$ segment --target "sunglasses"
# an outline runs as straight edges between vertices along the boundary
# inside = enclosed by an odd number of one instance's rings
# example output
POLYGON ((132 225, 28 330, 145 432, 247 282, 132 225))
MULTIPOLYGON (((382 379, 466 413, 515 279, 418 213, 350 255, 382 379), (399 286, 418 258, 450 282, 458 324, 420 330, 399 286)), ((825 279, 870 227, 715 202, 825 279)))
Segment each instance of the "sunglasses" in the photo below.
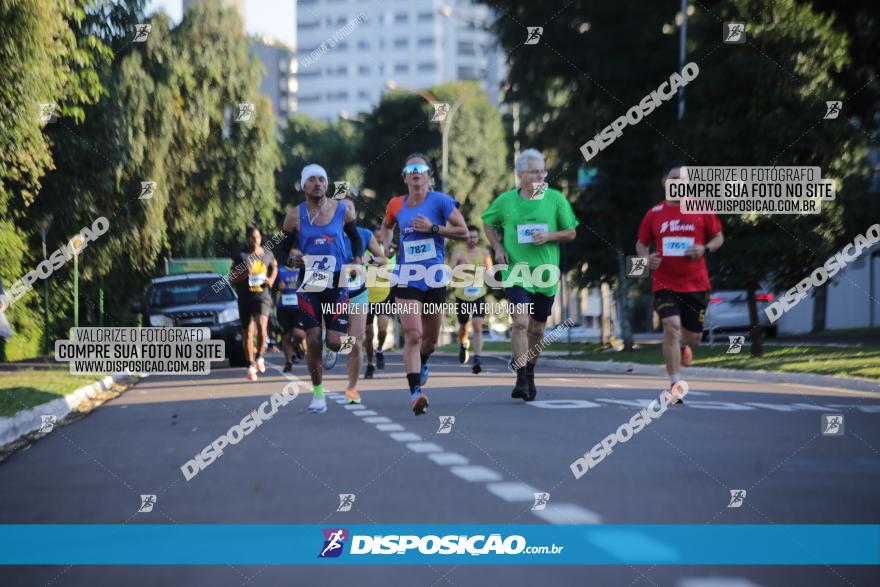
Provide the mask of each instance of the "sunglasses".
POLYGON ((427 164, 421 163, 414 163, 406 165, 401 172, 404 176, 418 173, 427 173, 431 171, 431 168, 427 164))

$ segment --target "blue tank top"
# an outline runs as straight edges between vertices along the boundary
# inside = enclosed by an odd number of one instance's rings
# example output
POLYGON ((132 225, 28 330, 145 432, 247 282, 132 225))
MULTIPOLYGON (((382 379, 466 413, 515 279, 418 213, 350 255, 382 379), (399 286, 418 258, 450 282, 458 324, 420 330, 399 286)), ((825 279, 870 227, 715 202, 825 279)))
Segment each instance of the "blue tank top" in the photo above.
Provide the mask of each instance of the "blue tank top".
MULTIPOLYGON (((300 229, 298 235, 300 251, 306 256, 311 257, 306 259, 306 269, 322 269, 337 274, 346 262, 346 253, 344 227, 345 205, 340 201, 332 218, 326 225, 314 225, 309 218, 308 211, 305 203, 300 204, 300 229)), ((338 283, 335 278, 333 284, 338 283)))
MULTIPOLYGON (((400 234, 400 250, 397 264, 394 270, 394 275, 399 277, 401 264, 420 264, 429 269, 436 268, 435 284, 441 280, 439 266, 444 265, 445 238, 436 234, 417 232, 412 226, 412 220, 422 215, 434 224, 445 226, 451 213, 456 207, 456 201, 445 193, 429 191, 422 203, 416 207, 407 207, 408 196, 404 198, 402 206, 395 214, 400 234)), ((425 291, 433 287, 423 279, 411 279, 406 283, 400 283, 401 286, 406 286, 425 291)))
POLYGON ((282 264, 278 269, 277 285, 279 296, 277 306, 289 308, 298 306, 296 294, 297 286, 300 274, 300 268, 294 268, 292 269, 282 264))

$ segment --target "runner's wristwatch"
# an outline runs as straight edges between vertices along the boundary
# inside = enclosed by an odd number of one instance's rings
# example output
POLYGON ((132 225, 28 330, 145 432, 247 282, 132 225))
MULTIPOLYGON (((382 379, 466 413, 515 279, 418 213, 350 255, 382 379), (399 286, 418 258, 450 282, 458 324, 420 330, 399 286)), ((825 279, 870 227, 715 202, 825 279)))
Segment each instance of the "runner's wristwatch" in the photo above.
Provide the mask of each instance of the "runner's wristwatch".
POLYGON ((431 231, 434 234, 438 234, 440 229, 440 226, 436 224, 432 224, 431 231))

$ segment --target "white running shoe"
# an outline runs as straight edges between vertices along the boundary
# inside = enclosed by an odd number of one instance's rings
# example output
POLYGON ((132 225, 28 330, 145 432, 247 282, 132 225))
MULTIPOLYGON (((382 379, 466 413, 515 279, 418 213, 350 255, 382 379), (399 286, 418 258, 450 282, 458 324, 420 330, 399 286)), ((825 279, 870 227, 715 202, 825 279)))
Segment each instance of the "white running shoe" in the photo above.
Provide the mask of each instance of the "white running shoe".
POLYGON ((260 357, 256 359, 256 366, 257 370, 261 373, 264 373, 266 369, 265 362, 263 357, 260 357))
POLYGON ((327 410, 327 406, 325 396, 321 395, 322 396, 314 396, 308 407, 308 412, 317 414, 321 413, 325 413, 327 410))
POLYGON ((257 370, 255 366, 251 365, 248 369, 247 374, 247 379, 251 381, 256 381, 258 378, 257 374, 257 370))

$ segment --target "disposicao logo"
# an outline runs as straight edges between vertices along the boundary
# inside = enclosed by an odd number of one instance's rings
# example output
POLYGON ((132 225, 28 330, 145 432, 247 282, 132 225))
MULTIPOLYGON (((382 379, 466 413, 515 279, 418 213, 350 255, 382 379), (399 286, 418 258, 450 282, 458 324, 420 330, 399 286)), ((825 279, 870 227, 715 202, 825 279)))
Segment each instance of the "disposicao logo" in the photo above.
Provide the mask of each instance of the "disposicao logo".
POLYGON ((317 558, 332 558, 339 557, 343 551, 345 542, 348 538, 349 534, 347 530, 342 528, 334 529, 323 529, 324 538, 323 547, 317 558))

